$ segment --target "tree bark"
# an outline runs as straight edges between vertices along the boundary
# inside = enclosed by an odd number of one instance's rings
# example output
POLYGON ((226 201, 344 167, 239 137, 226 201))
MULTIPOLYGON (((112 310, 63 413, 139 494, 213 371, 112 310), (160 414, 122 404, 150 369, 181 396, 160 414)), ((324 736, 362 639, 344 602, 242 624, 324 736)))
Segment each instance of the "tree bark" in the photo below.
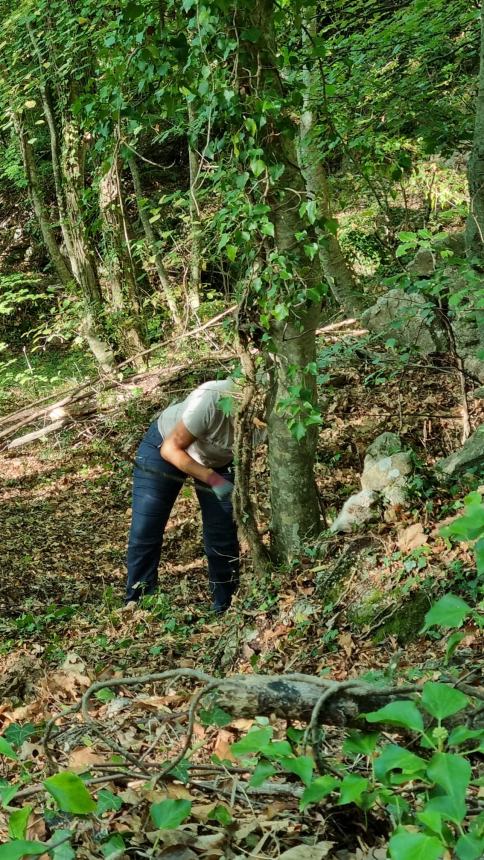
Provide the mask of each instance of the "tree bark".
POLYGON ((469 258, 477 258, 481 267, 484 269, 484 0, 481 0, 481 27, 480 50, 480 63, 473 146, 468 167, 468 177, 470 201, 469 213, 466 228, 466 248, 469 258))
MULTIPOLYGON (((290 294, 280 298, 290 306, 289 314, 283 322, 273 321, 271 325, 271 350, 273 358, 272 393, 273 406, 268 417, 268 455, 271 478, 272 540, 276 558, 292 559, 299 551, 303 542, 318 533, 320 521, 319 507, 313 472, 317 438, 315 426, 308 428, 305 436, 298 441, 289 428, 287 416, 279 410, 279 403, 296 390, 315 407, 317 402, 316 379, 307 367, 316 360, 315 334, 320 314, 320 306, 309 301, 295 302, 295 296, 299 286, 295 278, 310 288, 322 279, 318 261, 308 261, 295 236, 306 228, 299 213, 301 201, 307 200, 304 178, 298 165, 296 146, 297 129, 294 123, 293 134, 268 122, 262 142, 265 163, 284 165, 284 173, 268 184, 265 202, 269 205, 274 229, 274 244, 277 251, 290 260, 294 274, 294 281, 289 288, 290 294), (298 309, 290 305, 293 300, 298 309)), ((246 2, 239 12, 241 34, 246 27, 255 28, 260 32, 257 42, 240 40, 243 55, 240 59, 241 76, 240 87, 260 99, 279 98, 284 105, 284 94, 277 66, 277 54, 273 26, 273 0, 256 0, 250 4, 246 2)))
MULTIPOLYGON (((262 675, 240 675, 232 678, 225 678, 219 691, 213 694, 216 703, 234 717, 275 716, 283 719, 310 722, 315 708, 326 687, 311 683, 311 678, 298 680, 282 675, 278 676, 262 675)), ((393 691, 379 691, 362 682, 346 689, 344 685, 329 698, 320 713, 318 723, 337 726, 361 726, 361 715, 378 709, 384 704, 398 697, 398 688, 393 691)))
POLYGON ((162 257, 157 248, 156 236, 152 227, 144 201, 139 170, 135 158, 131 157, 128 161, 128 165, 132 176, 135 195, 138 211, 148 247, 153 258, 156 270, 173 322, 176 327, 181 325, 182 321, 173 289, 171 285, 167 271, 164 265, 162 257))
POLYGON ((195 116, 192 103, 188 102, 189 133, 188 140, 190 195, 190 259, 188 285, 187 291, 189 307, 192 312, 198 310, 200 303, 201 260, 201 245, 200 215, 197 194, 199 184, 200 164, 198 154, 193 143, 195 116))
POLYGON ((44 242, 55 270, 62 284, 67 285, 72 282, 73 276, 62 255, 53 229, 48 216, 37 172, 34 155, 29 139, 29 135, 20 117, 12 111, 13 125, 18 138, 29 194, 44 242))
MULTIPOLYGON (((138 293, 137 275, 124 233, 125 222, 121 206, 119 183, 120 160, 117 151, 113 156, 110 167, 101 177, 99 185, 99 204, 103 227, 105 251, 103 264, 106 284, 107 300, 119 343, 126 356, 135 356, 145 348, 143 323, 138 293)), ((144 366, 144 361, 141 357, 135 365, 140 369, 144 366)))
MULTIPOLYGON (((312 100, 321 89, 321 80, 318 72, 306 66, 303 70, 303 89, 304 108, 301 115, 299 144, 300 162, 309 195, 317 204, 317 214, 320 219, 331 219, 331 209, 327 175, 315 137, 315 116, 312 107, 312 100)), ((319 242, 319 256, 323 271, 335 300, 347 313, 357 315, 363 306, 362 292, 356 281, 355 275, 344 256, 337 236, 326 228, 320 226, 317 230, 319 242)), ((308 43, 311 33, 303 32, 303 43, 308 43)), ((309 29, 315 31, 315 24, 308 24, 309 29)))

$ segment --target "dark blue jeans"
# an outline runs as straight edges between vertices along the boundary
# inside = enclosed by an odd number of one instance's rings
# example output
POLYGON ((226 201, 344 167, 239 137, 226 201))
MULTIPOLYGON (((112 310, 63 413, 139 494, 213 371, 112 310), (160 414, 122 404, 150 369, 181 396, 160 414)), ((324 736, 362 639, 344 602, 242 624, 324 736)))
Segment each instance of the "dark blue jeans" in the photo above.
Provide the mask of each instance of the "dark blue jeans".
MULTIPOLYGON (((127 601, 136 600, 143 595, 155 593, 158 579, 158 570, 165 528, 176 499, 187 476, 161 457, 159 448, 163 441, 155 421, 145 435, 137 452, 133 480, 132 520, 129 537, 127 560, 128 571, 126 597, 127 601)), ((232 597, 238 586, 239 574, 239 547, 231 503, 225 501, 222 505, 208 485, 195 481, 195 488, 202 514, 204 547, 208 562, 209 584, 215 611, 223 611, 229 607, 232 597)), ((227 479, 233 481, 231 466, 215 470, 227 479)))

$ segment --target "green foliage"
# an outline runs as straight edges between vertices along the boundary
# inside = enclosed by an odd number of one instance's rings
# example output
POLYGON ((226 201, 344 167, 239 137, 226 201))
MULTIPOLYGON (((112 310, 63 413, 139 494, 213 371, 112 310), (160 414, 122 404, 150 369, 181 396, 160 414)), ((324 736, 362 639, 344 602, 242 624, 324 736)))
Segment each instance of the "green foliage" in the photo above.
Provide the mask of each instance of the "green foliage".
POLYGON ((95 811, 97 805, 89 793, 80 777, 68 771, 64 771, 47 778, 43 784, 47 791, 51 794, 61 811, 80 815, 86 815, 95 811))
POLYGON ((187 819, 190 814, 191 808, 191 801, 180 799, 168 799, 157 803, 152 804, 150 811, 151 817, 154 824, 157 829, 174 829, 178 827, 187 819))

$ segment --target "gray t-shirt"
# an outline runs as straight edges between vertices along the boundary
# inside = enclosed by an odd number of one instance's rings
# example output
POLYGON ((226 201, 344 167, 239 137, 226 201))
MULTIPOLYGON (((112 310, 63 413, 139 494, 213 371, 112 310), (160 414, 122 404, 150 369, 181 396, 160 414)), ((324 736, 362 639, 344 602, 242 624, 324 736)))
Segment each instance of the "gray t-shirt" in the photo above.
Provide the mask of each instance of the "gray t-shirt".
POLYGON ((232 396, 236 385, 231 379, 212 381, 204 383, 194 390, 184 401, 171 405, 162 412, 158 419, 158 429, 164 439, 181 420, 187 429, 197 439, 187 449, 187 453, 200 464, 210 467, 221 467, 226 465, 232 460, 234 439, 233 420, 231 415, 226 415, 219 404, 220 398, 232 396))

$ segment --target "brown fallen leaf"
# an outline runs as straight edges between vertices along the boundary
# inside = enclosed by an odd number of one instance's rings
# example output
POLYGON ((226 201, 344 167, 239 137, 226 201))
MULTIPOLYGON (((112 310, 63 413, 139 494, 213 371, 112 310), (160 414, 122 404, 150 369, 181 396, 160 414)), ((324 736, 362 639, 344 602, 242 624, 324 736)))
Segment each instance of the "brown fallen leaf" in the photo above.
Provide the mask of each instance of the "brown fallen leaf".
POLYGON ((104 757, 96 753, 88 747, 84 747, 71 752, 68 759, 68 768, 76 773, 81 773, 89 769, 91 765, 104 763, 106 761, 104 757))
POLYGON ((424 545, 428 542, 428 537, 424 532, 423 527, 421 523, 415 523, 399 532, 397 536, 397 541, 400 551, 405 553, 424 545))
POLYGON ((219 757, 219 759, 224 760, 234 761, 236 760, 230 749, 231 744, 234 742, 235 738, 233 734, 227 730, 221 729, 217 735, 213 750, 213 754, 219 757))

